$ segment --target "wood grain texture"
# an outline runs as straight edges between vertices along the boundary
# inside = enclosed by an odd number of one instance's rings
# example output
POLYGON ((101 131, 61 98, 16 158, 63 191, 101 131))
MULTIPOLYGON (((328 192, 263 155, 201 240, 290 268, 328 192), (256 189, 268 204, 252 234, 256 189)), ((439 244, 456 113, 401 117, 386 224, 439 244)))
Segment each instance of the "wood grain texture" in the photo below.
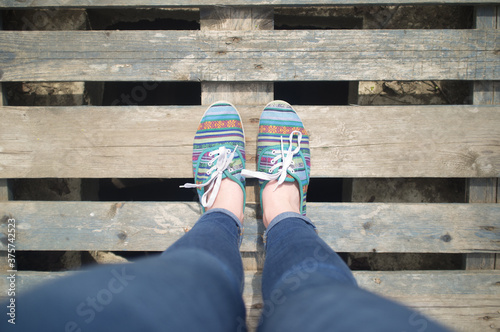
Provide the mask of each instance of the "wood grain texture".
POLYGON ((500 78, 500 63, 498 56, 500 34, 499 30, 329 30, 261 31, 22 31, 0 31, 0 55, 2 75, 0 81, 198 81, 239 82, 243 81, 260 82, 268 81, 317 80, 495 80, 500 78))
POLYGON ((475 6, 475 29, 497 29, 497 12, 498 8, 495 6, 489 5, 491 6, 475 6))
POLYGON ((218 101, 227 101, 233 104, 258 105, 263 106, 274 99, 274 87, 273 83, 263 83, 227 82, 202 82, 201 88, 202 92, 202 105, 210 105, 218 101))
MULTIPOLYGON (((491 329, 490 325, 497 326, 500 322, 500 317, 498 310, 500 303, 500 296, 498 284, 500 275, 497 271, 478 271, 473 273, 462 271, 386 271, 382 272, 362 271, 353 271, 354 275, 361 287, 404 304, 451 328, 456 331, 486 331, 491 329)), ((261 293, 261 273, 248 271, 245 274, 245 286, 243 296, 247 309, 247 323, 250 331, 256 331, 263 304, 261 293)), ((44 283, 74 274, 76 272, 40 272, 25 271, 17 273, 16 286, 18 292, 22 294, 44 283)), ((2 276, 0 280, 0 289, 6 289, 7 279, 2 276)), ((1 294, 0 301, 5 299, 5 294, 1 294)))
MULTIPOLYGON (((500 206, 495 204, 403 204, 308 203, 308 215, 318 228, 319 236, 338 252, 418 252, 453 253, 494 252, 500 251, 500 206)), ((18 225, 16 244, 17 250, 106 250, 163 251, 193 226, 202 213, 197 202, 131 202, 121 203, 99 202, 15 202, 0 202, 0 216, 14 216, 18 225)), ((246 205, 244 235, 241 252, 256 252, 262 244, 263 224, 256 214, 255 205, 246 205)))
MULTIPOLYGON (((205 7, 200 9, 200 26, 202 31, 219 30, 237 30, 241 31, 264 30, 274 30, 274 9, 267 7, 205 7)), ((210 105, 218 101, 227 101, 233 104, 257 105, 261 107, 274 99, 274 84, 263 82, 201 82, 201 94, 202 105, 210 105)), ((246 203, 253 203, 259 202, 259 185, 255 182, 251 186, 247 180, 246 193, 246 203)), ((258 246, 259 250, 263 251, 262 246, 258 246)))
MULTIPOLYGON (((471 203, 497 203, 497 188, 498 178, 484 178, 482 179, 469 179, 467 188, 468 194, 468 201, 471 203)), ((473 100, 474 104, 485 105, 496 105, 500 104, 500 94, 498 90, 500 87, 500 82, 496 81, 484 81, 482 82, 474 82, 473 91, 473 100)), ((475 29, 486 29, 493 30, 498 29, 498 7, 494 6, 480 6, 476 8, 475 29)), ((468 270, 496 269, 496 254, 479 253, 466 254, 464 267, 468 270)))
MULTIPOLYGON (((11 197, 11 193, 8 180, 0 178, 0 201, 8 201, 11 197)), ((7 252, 4 250, 0 250, 0 273, 4 273, 4 271, 8 270, 7 252)), ((2 84, 0 82, 0 107, 4 106, 6 103, 2 84)), ((3 22, 0 14, 0 31, 3 27, 3 22)), ((4 227, 4 225, 1 226, 4 227)), ((1 110, 0 113, 1 115, 1 110)))
MULTIPOLYGON (((274 24, 273 8, 223 7, 207 7, 200 10, 200 22, 201 30, 205 31, 216 30, 238 30, 242 31, 261 30, 273 30, 274 24)), ((274 94, 274 87, 273 83, 230 82, 202 82, 201 88, 202 92, 202 105, 208 105, 221 100, 228 101, 234 104, 264 105, 273 100, 274 94)))
MULTIPOLYGON (((455 331, 486 331, 500 324, 500 316, 498 309, 500 303, 499 290, 497 284, 500 279, 500 272, 477 272, 471 273, 456 271, 398 271, 392 272, 354 271, 353 273, 358 282, 359 286, 407 306, 455 331)), ((245 285, 244 298, 247 308, 247 322, 250 331, 255 331, 258 324, 263 304, 262 297, 258 295, 261 291, 261 274, 247 272, 245 276, 245 285)))
MULTIPOLYGON (((0 110, 3 116, 0 126, 0 178, 41 178, 45 177, 92 178, 120 177, 125 178, 156 177, 162 178, 179 177, 192 178, 191 165, 192 139, 206 106, 175 107, 5 107, 0 110)), ((359 107, 297 106, 297 110, 311 136, 312 177, 496 177, 500 175, 500 108, 496 106, 421 106, 359 107)), ((263 106, 236 106, 243 118, 246 136, 247 168, 255 169, 258 122, 263 106)))
POLYGON ((9 189, 9 184, 7 179, 0 179, 0 201, 6 201, 10 199, 11 197, 11 193, 9 189))
POLYGON ((242 31, 259 30, 273 30, 274 24, 272 8, 246 7, 205 7, 200 9, 200 30, 238 30, 242 31))
POLYGON ((392 5, 415 4, 484 4, 497 3, 493 0, 391 0, 254 0, 250 1, 246 0, 187 0, 185 1, 173 0, 77 0, 3 0, 0 4, 0 8, 48 8, 52 7, 65 8, 90 8, 131 7, 192 7, 215 6, 318 6, 341 5, 392 5))

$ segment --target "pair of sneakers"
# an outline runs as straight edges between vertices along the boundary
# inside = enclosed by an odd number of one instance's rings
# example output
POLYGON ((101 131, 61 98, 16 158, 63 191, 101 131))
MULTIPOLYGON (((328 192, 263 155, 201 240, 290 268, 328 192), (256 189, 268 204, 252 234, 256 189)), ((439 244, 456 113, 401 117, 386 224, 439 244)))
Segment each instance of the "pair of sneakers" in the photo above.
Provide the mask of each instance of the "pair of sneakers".
POLYGON ((306 198, 310 175, 310 161, 309 138, 301 120, 291 105, 283 101, 273 101, 266 105, 260 117, 257 149, 258 159, 257 171, 245 170, 245 141, 244 132, 240 115, 234 106, 227 102, 216 102, 208 108, 202 118, 194 139, 192 160, 195 183, 181 186, 187 188, 196 188, 204 211, 212 206, 217 196, 222 180, 228 178, 235 182, 241 187, 245 197, 245 178, 251 177, 260 179, 261 203, 262 207, 262 190, 271 180, 277 180, 276 188, 284 182, 297 182, 299 187, 301 202, 300 213, 305 216, 306 212, 306 198))

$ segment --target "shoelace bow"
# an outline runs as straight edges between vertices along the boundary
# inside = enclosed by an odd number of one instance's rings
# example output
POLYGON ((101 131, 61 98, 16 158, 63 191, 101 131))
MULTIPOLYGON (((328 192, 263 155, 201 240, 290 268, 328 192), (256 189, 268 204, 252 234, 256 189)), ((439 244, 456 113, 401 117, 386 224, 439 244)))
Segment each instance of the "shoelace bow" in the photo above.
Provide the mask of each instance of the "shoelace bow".
POLYGON ((195 184, 187 183, 179 187, 183 188, 199 188, 209 186, 203 195, 201 202, 202 206, 206 208, 210 208, 213 204, 217 196, 221 184, 223 172, 227 169, 232 170, 229 166, 234 157, 236 150, 238 147, 237 145, 233 151, 222 146, 215 150, 209 153, 209 156, 214 157, 209 161, 208 166, 213 166, 206 172, 207 175, 211 175, 210 179, 204 183, 200 184, 195 184), (207 198, 210 193, 210 197, 207 203, 207 198), (214 161, 217 161, 213 167, 214 161))
POLYGON ((251 177, 261 179, 259 180, 269 181, 279 179, 274 190, 286 180, 288 169, 292 173, 294 173, 294 169, 290 166, 294 164, 293 159, 294 155, 300 151, 300 146, 302 137, 302 133, 299 131, 293 131, 289 136, 289 146, 287 150, 284 149, 283 136, 281 138, 281 151, 273 150, 272 151, 273 154, 277 154, 277 156, 271 160, 272 167, 269 169, 268 173, 264 172, 252 171, 244 169, 241 174, 246 177, 251 177), (293 151, 293 140, 294 134, 297 134, 297 146, 293 151), (278 168, 280 168, 278 172, 272 173, 278 168), (281 159, 280 163, 278 161, 281 159))

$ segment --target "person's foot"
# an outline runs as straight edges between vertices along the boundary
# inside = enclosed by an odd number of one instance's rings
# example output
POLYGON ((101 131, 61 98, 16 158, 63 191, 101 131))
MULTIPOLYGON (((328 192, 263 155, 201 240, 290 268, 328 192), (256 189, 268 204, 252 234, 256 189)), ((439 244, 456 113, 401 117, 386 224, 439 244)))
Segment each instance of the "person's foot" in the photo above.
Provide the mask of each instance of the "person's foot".
POLYGON ((293 212, 300 213, 301 204, 300 197, 300 191, 297 182, 285 182, 276 188, 275 189, 276 180, 268 182, 270 183, 264 187, 261 193, 262 197, 263 217, 263 223, 266 229, 273 219, 280 214, 286 212, 293 212))
POLYGON ((216 102, 209 107, 202 118, 194 139, 192 160, 195 184, 186 184, 180 187, 189 188, 196 188, 204 211, 214 208, 223 208, 233 212, 242 222, 245 197, 245 180, 241 173, 245 166, 245 139, 241 119, 238 112, 234 106, 226 102, 216 102))
POLYGON ((283 101, 273 101, 266 106, 260 118, 258 140, 258 172, 243 170, 242 174, 246 177, 255 177, 261 179, 261 193, 260 197, 263 210, 264 225, 267 227, 274 217, 283 212, 295 212, 306 215, 306 196, 310 178, 310 162, 309 139, 308 135, 301 120, 291 105, 283 101))

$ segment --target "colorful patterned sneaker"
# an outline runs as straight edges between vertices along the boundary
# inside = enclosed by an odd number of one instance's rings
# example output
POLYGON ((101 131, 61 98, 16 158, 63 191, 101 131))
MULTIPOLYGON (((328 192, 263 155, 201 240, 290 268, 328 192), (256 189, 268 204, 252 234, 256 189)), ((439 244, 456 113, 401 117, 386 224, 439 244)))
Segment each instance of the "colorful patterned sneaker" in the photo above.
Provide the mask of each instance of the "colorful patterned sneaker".
POLYGON ((179 187, 188 188, 197 188, 198 195, 204 212, 206 208, 210 208, 213 204, 219 191, 222 179, 227 177, 239 184, 244 194, 244 200, 246 199, 245 192, 245 180, 241 173, 245 166, 245 142, 241 119, 238 112, 234 106, 230 103, 221 101, 213 104, 208 108, 203 116, 199 125, 194 139, 192 160, 195 184, 191 184, 187 183, 179 187))
POLYGON ((269 181, 274 180, 278 180, 277 187, 284 182, 292 182, 297 181, 299 186, 301 201, 301 212, 305 217, 306 213, 306 199, 307 191, 310 180, 310 161, 309 138, 301 120, 291 105, 283 101, 273 101, 266 106, 261 115, 259 124, 258 145, 257 153, 258 155, 258 172, 243 170, 242 176, 259 178, 261 183, 261 207, 262 205, 262 191, 269 181))

